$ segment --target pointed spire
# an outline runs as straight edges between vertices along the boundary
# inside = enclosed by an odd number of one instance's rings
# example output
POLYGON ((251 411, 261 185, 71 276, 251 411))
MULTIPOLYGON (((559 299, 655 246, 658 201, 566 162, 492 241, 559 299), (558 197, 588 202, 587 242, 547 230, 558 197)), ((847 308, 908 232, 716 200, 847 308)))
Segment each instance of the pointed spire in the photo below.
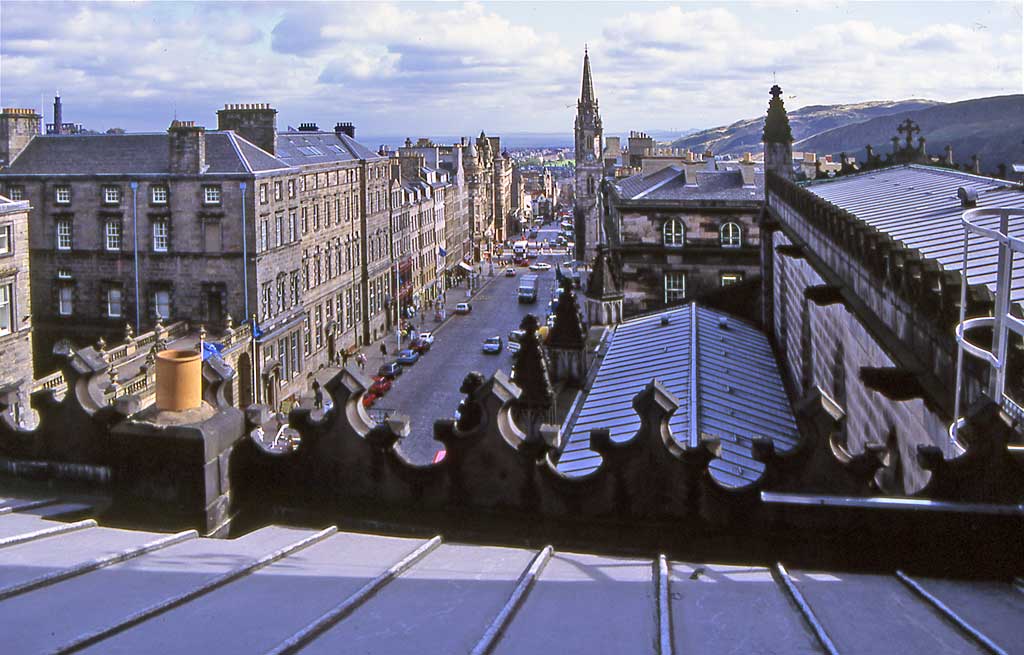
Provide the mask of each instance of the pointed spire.
POLYGON ((792 144, 793 138, 788 118, 782 97, 782 89, 776 84, 771 87, 770 93, 772 97, 770 101, 764 128, 763 139, 764 143, 779 143, 792 144))
POLYGON ((519 401, 520 406, 529 412, 543 414, 553 405, 554 393, 551 383, 546 360, 541 350, 537 332, 540 326, 536 316, 527 313, 519 326, 525 333, 520 343, 520 350, 516 352, 511 374, 511 379, 522 391, 519 401))
POLYGON ((548 336, 547 343, 548 347, 555 348, 582 349, 585 345, 586 334, 581 320, 578 302, 571 288, 573 284, 569 278, 561 278, 561 288, 555 313, 554 323, 548 336))
POLYGON ((586 45, 583 68, 582 87, 580 101, 581 104, 591 104, 595 102, 590 65, 589 55, 586 45))
POLYGON ((613 269, 613 265, 607 247, 604 243, 599 243, 596 250, 596 254, 588 281, 586 296, 593 299, 603 300, 618 299, 622 297, 622 292, 613 269))

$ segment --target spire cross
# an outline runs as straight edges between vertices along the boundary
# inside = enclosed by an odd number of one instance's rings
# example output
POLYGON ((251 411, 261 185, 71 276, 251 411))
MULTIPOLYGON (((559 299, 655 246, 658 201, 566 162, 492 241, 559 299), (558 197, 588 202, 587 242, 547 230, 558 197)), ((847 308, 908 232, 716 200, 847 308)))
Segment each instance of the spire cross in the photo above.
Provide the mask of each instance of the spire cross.
POLYGON ((920 133, 920 129, 918 125, 908 118, 898 126, 897 131, 905 136, 906 143, 908 148, 912 146, 912 138, 915 133, 920 133))

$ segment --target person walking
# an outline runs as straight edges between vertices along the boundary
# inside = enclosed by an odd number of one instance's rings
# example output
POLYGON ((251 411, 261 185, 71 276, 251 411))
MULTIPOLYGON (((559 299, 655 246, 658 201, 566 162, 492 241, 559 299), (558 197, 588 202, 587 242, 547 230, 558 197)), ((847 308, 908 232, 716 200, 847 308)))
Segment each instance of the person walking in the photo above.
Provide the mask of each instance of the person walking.
POLYGON ((320 383, 315 379, 312 384, 312 388, 314 392, 314 409, 323 409, 323 392, 320 383))
POLYGON ((365 368, 367 361, 366 355, 362 352, 358 353, 357 360, 360 370, 365 370, 365 368))
POLYGON ((380 347, 380 351, 382 356, 386 357, 387 355, 387 348, 384 342, 381 342, 380 347))

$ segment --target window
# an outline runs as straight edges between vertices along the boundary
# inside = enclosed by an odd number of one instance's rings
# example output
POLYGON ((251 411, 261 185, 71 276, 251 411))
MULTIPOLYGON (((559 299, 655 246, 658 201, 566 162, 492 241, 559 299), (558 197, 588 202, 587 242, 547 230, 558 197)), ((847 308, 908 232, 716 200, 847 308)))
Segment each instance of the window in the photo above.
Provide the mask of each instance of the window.
POLYGON ((297 224, 296 211, 293 209, 289 210, 288 237, 288 242, 294 242, 297 238, 297 224))
POLYGON ((261 184, 259 188, 259 200, 260 204, 265 204, 267 201, 267 184, 261 184))
POLYGON ((69 280, 73 278, 72 274, 70 269, 62 268, 57 269, 57 278, 64 280, 69 280))
POLYGON ((56 246, 58 250, 71 250, 72 246, 72 228, 70 220, 63 219, 56 222, 56 246))
POLYGON ((669 272, 664 275, 664 301, 666 304, 678 301, 685 298, 685 284, 686 278, 685 273, 679 272, 669 272))
POLYGON ((274 197, 275 201, 280 201, 282 198, 282 184, 279 180, 274 183, 274 197))
POLYGON ((153 186, 151 189, 151 200, 153 204, 167 204, 168 191, 166 186, 153 186))
POLYGON ((723 224, 720 230, 720 243, 722 247, 729 248, 739 248, 742 244, 742 232, 741 227, 736 223, 731 222, 723 224))
POLYGON ((221 204, 221 188, 218 186, 206 186, 204 189, 204 204, 211 205, 221 204))
POLYGON ((287 181, 287 194, 290 199, 295 197, 295 181, 291 179, 287 181))
POLYGON ((168 224, 166 220, 156 220, 153 224, 153 252, 168 252, 168 224))
MULTIPOLYGON (((24 187, 20 186, 10 186, 8 190, 8 196, 11 200, 15 201, 19 201, 24 200, 24 187)), ((70 201, 70 192, 68 192, 68 197, 70 201)))
POLYGON ((118 318, 122 316, 122 292, 120 288, 114 287, 107 288, 106 297, 106 315, 110 318, 118 318))
POLYGON ((675 219, 670 219, 664 223, 663 229, 664 245, 674 247, 680 247, 684 245, 685 241, 685 228, 681 220, 675 219))
POLYGON ((743 273, 722 273, 720 276, 720 285, 723 287, 727 287, 742 282, 743 278, 743 273))
POLYGON ((303 323, 303 332, 304 352, 308 357, 312 352, 311 326, 310 313, 306 312, 303 323))
POLYGON ((119 221, 108 221, 105 226, 105 249, 109 251, 119 251, 121 248, 121 225, 119 221))
POLYGON ((306 235, 309 231, 308 210, 307 207, 301 207, 301 221, 302 233, 306 235))
POLYGON ((7 255, 13 253, 12 228, 12 224, 6 224, 4 225, 0 225, 0 255, 7 255))
POLYGON ((69 204, 71 201, 71 191, 70 186, 64 185, 55 186, 55 202, 58 204, 69 204))
POLYGON ((275 217, 275 245, 279 246, 283 245, 284 241, 283 224, 283 214, 277 214, 275 217))
POLYGON ((313 225, 313 229, 317 231, 320 227, 319 214, 319 205, 314 204, 312 208, 313 225))
POLYGON ((318 350, 323 347, 323 321, 322 306, 318 305, 315 309, 315 329, 316 349, 318 350))
POLYGON ((71 316, 73 312, 73 287, 67 284, 64 284, 58 288, 58 314, 61 316, 71 316))
POLYGON ((170 318, 170 292, 166 290, 159 290, 154 293, 154 307, 155 317, 160 320, 166 320, 170 318))
POLYGON ((268 246, 268 221, 263 219, 260 223, 260 231, 258 248, 261 252, 267 250, 268 246))
POLYGON ((120 190, 118 187, 110 186, 105 186, 103 189, 103 202, 107 204, 118 204, 120 201, 120 190))
POLYGON ((286 278, 284 274, 281 274, 277 280, 276 298, 277 302, 277 313, 283 313, 286 309, 287 298, 286 287, 286 278))
POLYGON ((299 355, 298 342, 298 332, 291 332, 289 339, 291 358, 291 377, 297 377, 301 369, 301 360, 299 355))
POLYGON ((13 282, 0 284, 0 335, 6 335, 12 333, 14 326, 13 292, 14 286, 13 282))
POLYGON ((271 282, 267 282, 262 285, 261 302, 261 316, 265 319, 270 317, 272 306, 272 301, 271 299, 273 291, 271 282))
POLYGON ((278 340, 278 361, 280 365, 281 373, 279 383, 283 385, 286 384, 289 377, 288 361, 288 341, 287 337, 283 337, 278 340))

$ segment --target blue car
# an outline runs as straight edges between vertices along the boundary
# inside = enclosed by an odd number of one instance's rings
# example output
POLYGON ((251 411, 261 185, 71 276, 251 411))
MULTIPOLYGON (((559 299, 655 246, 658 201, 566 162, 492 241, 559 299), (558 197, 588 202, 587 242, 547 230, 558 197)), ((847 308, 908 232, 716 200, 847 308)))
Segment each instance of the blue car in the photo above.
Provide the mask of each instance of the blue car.
POLYGON ((486 354, 499 354, 502 350, 503 344, 501 336, 495 336, 485 340, 482 347, 482 352, 486 354))
POLYGON ((410 349, 404 349, 399 352, 395 362, 403 366, 413 365, 417 362, 420 356, 418 353, 410 349))

